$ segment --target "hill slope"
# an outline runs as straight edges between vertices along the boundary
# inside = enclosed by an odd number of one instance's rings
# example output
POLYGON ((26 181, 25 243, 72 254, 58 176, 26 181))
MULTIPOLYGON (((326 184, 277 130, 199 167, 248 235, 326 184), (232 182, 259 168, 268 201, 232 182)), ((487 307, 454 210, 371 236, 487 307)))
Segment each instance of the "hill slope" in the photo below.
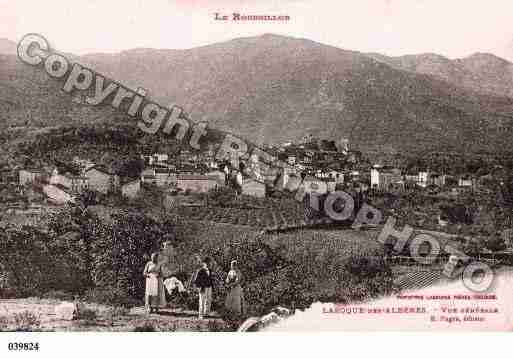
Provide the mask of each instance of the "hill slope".
POLYGON ((399 69, 435 76, 447 81, 454 85, 459 86, 475 91, 500 96, 513 97, 513 64, 503 59, 491 54, 485 53, 477 53, 465 58, 452 60, 436 54, 429 54, 410 55, 395 57, 389 57, 382 55, 373 53, 368 55, 377 60, 399 69))
MULTIPOLYGON (((312 41, 272 35, 257 36, 186 50, 135 49, 115 54, 93 54, 80 57, 79 61, 134 88, 141 86, 148 89, 152 97, 164 104, 175 103, 184 107, 194 121, 206 120, 213 127, 238 133, 257 142, 272 142, 301 139, 307 133, 333 139, 347 137, 362 149, 381 147, 398 150, 424 150, 429 149, 471 151, 484 150, 495 151, 507 150, 513 130, 512 112, 513 99, 486 95, 459 88, 433 76, 402 70, 371 58, 367 55, 320 44, 312 41)), ((15 116, 21 116, 27 105, 34 107, 37 114, 38 126, 62 123, 61 117, 67 121, 111 121, 112 113, 73 104, 68 96, 60 93, 56 84, 9 56, 0 56, 0 96, 7 123, 15 116), (34 78, 41 82, 35 88, 31 83, 34 78)))

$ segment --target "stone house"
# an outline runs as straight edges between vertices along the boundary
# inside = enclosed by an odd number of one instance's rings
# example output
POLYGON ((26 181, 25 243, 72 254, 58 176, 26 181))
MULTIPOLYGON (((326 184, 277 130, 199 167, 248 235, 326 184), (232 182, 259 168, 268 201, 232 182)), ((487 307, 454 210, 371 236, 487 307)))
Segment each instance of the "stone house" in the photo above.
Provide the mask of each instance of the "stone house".
POLYGON ((386 190, 397 184, 403 183, 402 180, 401 172, 399 169, 390 167, 376 167, 376 166, 371 169, 370 176, 371 181, 370 182, 371 188, 382 189, 386 190))
POLYGON ((89 185, 88 178, 84 176, 72 176, 70 177, 71 181, 71 191, 75 193, 80 193, 88 189, 89 185))
POLYGON ((49 201, 56 204, 61 205, 67 203, 72 203, 75 201, 75 197, 63 186, 59 184, 53 185, 47 185, 43 186, 43 193, 47 196, 49 201))
POLYGON ((430 175, 430 184, 432 184, 438 187, 443 187, 447 184, 446 183, 447 176, 443 174, 434 173, 430 175))
POLYGON ((119 177, 105 168, 97 165, 90 168, 85 171, 85 176, 88 182, 88 188, 95 191, 106 194, 119 188, 119 177))
POLYGON ((461 187, 472 187, 474 183, 472 177, 468 176, 460 176, 462 177, 458 178, 458 186, 461 187))
POLYGON ((304 187, 305 191, 309 193, 325 194, 328 190, 328 186, 327 182, 311 176, 306 176, 303 181, 300 187, 304 187))
POLYGON ((425 188, 426 187, 429 185, 429 173, 427 170, 423 170, 418 172, 418 179, 417 181, 418 185, 425 188))
POLYGON ((169 169, 163 168, 155 168, 154 171, 155 180, 155 184, 158 186, 166 186, 175 185, 177 181, 177 174, 173 171, 169 169))
POLYGON ((29 184, 34 182, 38 179, 42 178, 43 174, 44 173, 40 170, 34 169, 21 169, 19 172, 19 183, 20 185, 24 185, 29 184))
POLYGON ((144 170, 141 174, 141 182, 146 183, 153 184, 159 186, 166 186, 175 185, 177 181, 177 176, 175 172, 170 169, 166 168, 149 168, 144 170))
POLYGON ((177 176, 176 187, 184 191, 190 191, 196 193, 203 193, 219 187, 219 182, 218 176, 203 175, 191 174, 178 174, 177 176))
POLYGON ((141 180, 139 179, 134 179, 136 180, 131 180, 121 185, 121 192, 123 196, 132 199, 137 197, 138 196, 141 189, 141 180))
POLYGON ((88 178, 85 176, 77 176, 67 173, 63 175, 59 174, 58 170, 55 168, 49 180, 49 184, 56 185, 58 184, 61 185, 69 190, 74 193, 80 193, 88 188, 88 178))
POLYGON ((220 186, 224 186, 226 183, 226 175, 224 172, 220 171, 213 171, 206 174, 208 176, 214 176, 218 178, 219 187, 220 186))
POLYGON ((242 194, 251 196, 259 198, 264 198, 266 195, 266 185, 262 182, 250 178, 243 180, 242 189, 242 194))

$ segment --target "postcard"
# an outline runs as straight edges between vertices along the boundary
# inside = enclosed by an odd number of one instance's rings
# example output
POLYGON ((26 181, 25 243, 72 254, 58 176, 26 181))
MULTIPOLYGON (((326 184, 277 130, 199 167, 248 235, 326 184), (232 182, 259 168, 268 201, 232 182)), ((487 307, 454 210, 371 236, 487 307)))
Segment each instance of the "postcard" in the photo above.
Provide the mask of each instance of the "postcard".
MULTIPOLYGON (((0 332, 236 332, 237 337, 249 332, 434 332, 513 331, 513 36, 510 30, 511 2, 365 0, 361 1, 264 0, 178 1, 23 1, 0 1, 0 71, 0 332)), ((39 342, 9 342, 8 351, 39 351, 39 342)))

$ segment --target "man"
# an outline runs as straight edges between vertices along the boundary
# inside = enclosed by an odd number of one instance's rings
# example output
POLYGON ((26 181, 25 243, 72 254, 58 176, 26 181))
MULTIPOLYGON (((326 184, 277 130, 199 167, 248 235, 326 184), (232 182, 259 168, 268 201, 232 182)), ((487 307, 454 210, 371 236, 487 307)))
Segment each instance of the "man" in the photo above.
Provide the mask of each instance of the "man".
POLYGON ((208 316, 210 312, 211 301, 212 297, 213 278, 212 273, 209 267, 211 261, 208 257, 203 260, 202 266, 197 273, 194 282, 199 291, 199 319, 203 319, 204 316, 208 316))

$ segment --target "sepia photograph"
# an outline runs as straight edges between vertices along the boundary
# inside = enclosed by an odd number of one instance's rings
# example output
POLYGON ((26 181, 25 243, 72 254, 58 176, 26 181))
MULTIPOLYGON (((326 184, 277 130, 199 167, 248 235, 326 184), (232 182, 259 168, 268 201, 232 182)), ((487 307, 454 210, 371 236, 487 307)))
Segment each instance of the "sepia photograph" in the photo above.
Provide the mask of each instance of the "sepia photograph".
MULTIPOLYGON (((250 333, 393 332, 513 332, 513 53, 512 2, 499 0, 486 2, 406 0, 323 1, 303 0, 57 1, 0 1, 0 192, 0 340, 16 333, 198 333, 193 343, 213 332, 232 333, 230 341, 250 333)), ((18 336, 3 347, 7 354, 40 351, 44 343, 18 336)))

